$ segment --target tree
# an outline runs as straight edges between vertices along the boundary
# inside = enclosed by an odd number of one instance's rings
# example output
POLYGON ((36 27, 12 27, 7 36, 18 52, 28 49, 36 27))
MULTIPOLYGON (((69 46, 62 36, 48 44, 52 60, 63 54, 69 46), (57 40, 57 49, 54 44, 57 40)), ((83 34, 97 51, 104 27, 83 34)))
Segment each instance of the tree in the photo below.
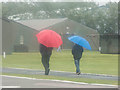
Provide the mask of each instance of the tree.
POLYGON ((118 33, 118 4, 116 3, 110 3, 106 4, 106 6, 99 8, 99 14, 98 12, 99 16, 98 16, 96 21, 99 21, 97 22, 99 26, 100 27, 96 29, 100 32, 98 33, 105 34, 114 34, 118 33))
POLYGON ((106 5, 102 6, 97 5, 95 2, 28 2, 30 3, 26 2, 6 2, 8 3, 3 3, 3 16, 8 18, 10 19, 17 20, 34 19, 40 19, 57 18, 66 18, 66 17, 70 19, 80 23, 96 30, 101 34, 113 34, 117 33, 118 29, 117 26, 118 28, 118 4, 113 2, 111 3, 107 3, 106 5))

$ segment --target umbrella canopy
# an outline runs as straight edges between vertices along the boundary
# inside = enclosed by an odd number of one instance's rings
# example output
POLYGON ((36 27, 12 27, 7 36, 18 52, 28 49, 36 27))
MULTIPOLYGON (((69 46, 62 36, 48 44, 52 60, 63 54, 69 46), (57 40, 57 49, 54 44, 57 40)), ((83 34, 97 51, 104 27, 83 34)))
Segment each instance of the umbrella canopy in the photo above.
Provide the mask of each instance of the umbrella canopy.
POLYGON ((78 36, 72 36, 67 38, 74 43, 75 43, 89 50, 91 50, 91 47, 89 43, 85 38, 78 36))
POLYGON ((46 29, 47 30, 43 30, 41 31, 37 34, 36 35, 38 42, 46 46, 47 47, 58 47, 63 43, 60 35, 54 31, 46 29))

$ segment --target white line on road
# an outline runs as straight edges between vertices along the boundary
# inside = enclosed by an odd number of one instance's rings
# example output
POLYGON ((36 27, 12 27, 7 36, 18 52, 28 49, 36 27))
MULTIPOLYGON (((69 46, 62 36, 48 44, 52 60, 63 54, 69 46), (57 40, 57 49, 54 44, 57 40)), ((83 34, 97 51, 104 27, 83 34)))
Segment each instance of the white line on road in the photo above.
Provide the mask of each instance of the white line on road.
MULTIPOLYGON (((92 83, 90 84, 90 83, 84 83, 84 82, 73 82, 73 81, 66 81, 66 80, 52 80, 52 79, 36 79, 36 78, 28 78, 28 77, 17 77, 17 76, 8 76, 8 75, 2 75, 2 76, 4 76, 4 77, 10 77, 11 78, 29 79, 29 80, 46 80, 47 81, 49 80, 49 81, 65 82, 65 83, 73 83, 73 84, 83 84, 84 86, 85 84, 87 85, 88 84, 88 85, 96 85, 96 86, 111 86, 111 87, 118 87, 118 85, 110 85, 110 84, 96 84, 96 83, 92 83)), ((1 75, 0 75, 1 76, 1 75)))
POLYGON ((0 88, 20 88, 20 86, 0 86, 0 88))

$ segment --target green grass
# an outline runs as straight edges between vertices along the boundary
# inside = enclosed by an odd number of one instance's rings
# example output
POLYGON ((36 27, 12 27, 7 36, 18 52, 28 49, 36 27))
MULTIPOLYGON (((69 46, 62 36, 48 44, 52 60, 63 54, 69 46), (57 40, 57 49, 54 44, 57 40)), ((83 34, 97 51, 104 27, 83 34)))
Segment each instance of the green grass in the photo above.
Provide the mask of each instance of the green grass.
MULTIPOLYGON (((95 51, 84 51, 83 56, 80 62, 80 66, 82 73, 90 73, 103 74, 114 75, 118 75, 118 54, 100 54, 99 52, 95 51)), ((11 55, 7 55, 5 59, 2 59, 2 66, 4 67, 21 68, 35 69, 44 70, 43 66, 41 62, 41 56, 39 52, 37 53, 14 53, 11 55)), ((74 60, 73 59, 71 52, 71 50, 62 50, 62 52, 57 52, 54 50, 51 57, 50 62, 50 68, 51 70, 64 71, 71 72, 75 72, 74 60)), ((61 77, 57 76, 35 75, 30 75, 18 74, 6 73, 2 73, 5 75, 19 76, 24 77, 28 77, 42 79, 51 79, 64 80, 80 82, 92 83, 109 84, 117 85, 118 83, 118 81, 108 80, 90 79, 84 78, 75 78, 61 77)))
POLYGON ((63 80, 70 81, 79 82, 90 83, 94 83, 105 84, 118 85, 118 81, 109 80, 105 80, 93 79, 79 78, 74 78, 64 77, 54 76, 46 75, 48 76, 44 75, 30 75, 16 74, 12 74, 8 73, 10 74, 6 73, 2 73, 5 75, 15 76, 26 77, 34 78, 39 79, 43 79, 56 80, 63 80))
MULTIPOLYGON (((95 51, 85 51, 83 54, 83 56, 80 62, 80 66, 82 73, 88 73, 105 74, 114 75, 118 75, 118 54, 100 54, 99 52, 95 51)), ((39 52, 37 53, 14 53, 11 55, 7 55, 5 59, 2 59, 2 66, 5 67, 23 68, 35 69, 44 70, 43 66, 41 62, 41 56, 39 52)), ((57 52, 54 50, 50 59, 50 69, 53 70, 64 71, 75 72, 74 60, 73 59, 71 52, 71 50, 62 50, 62 52, 57 52)))

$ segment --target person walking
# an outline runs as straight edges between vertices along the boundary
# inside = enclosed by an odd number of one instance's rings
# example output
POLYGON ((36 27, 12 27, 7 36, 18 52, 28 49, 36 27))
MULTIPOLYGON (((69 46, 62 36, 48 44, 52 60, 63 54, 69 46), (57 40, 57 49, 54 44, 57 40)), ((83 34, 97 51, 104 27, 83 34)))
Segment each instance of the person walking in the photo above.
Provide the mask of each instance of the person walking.
POLYGON ((53 47, 47 47, 42 44, 40 44, 40 51, 42 58, 42 63, 45 69, 45 75, 48 75, 50 70, 49 67, 49 65, 50 57, 52 53, 53 47))
POLYGON ((72 49, 72 54, 74 59, 74 63, 76 67, 76 73, 77 75, 81 74, 80 67, 79 68, 80 61, 81 57, 82 59, 83 47, 77 44, 74 44, 73 48, 72 49))

